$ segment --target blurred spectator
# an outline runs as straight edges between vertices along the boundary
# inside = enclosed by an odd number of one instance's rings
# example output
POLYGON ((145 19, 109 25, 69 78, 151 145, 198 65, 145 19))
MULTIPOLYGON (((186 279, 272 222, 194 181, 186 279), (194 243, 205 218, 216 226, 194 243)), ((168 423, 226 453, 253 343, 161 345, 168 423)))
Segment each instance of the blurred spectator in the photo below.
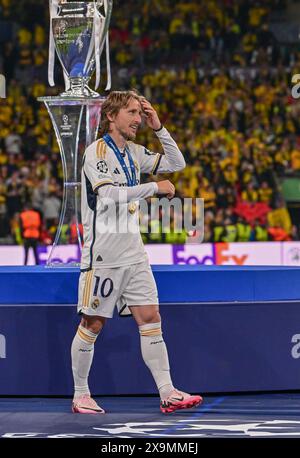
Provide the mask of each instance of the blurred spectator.
POLYGON ((232 243, 237 241, 237 227, 233 222, 231 218, 226 218, 224 222, 224 231, 221 237, 221 241, 224 242, 232 243))
POLYGON ((260 187, 258 191, 259 199, 259 201, 264 202, 268 204, 272 203, 271 202, 273 191, 266 181, 262 182, 260 187))
POLYGON ((238 220, 236 224, 237 235, 236 240, 238 242, 246 242, 250 241, 251 237, 252 230, 251 226, 247 221, 242 218, 238 218, 238 220))
POLYGON ((7 190, 7 200, 6 202, 7 206, 7 210, 9 218, 13 217, 15 213, 21 211, 19 210, 23 207, 23 203, 25 198, 25 189, 22 181, 19 175, 18 171, 12 173, 11 177, 6 180, 7 190))
POLYGON ((249 182, 246 186, 246 189, 241 193, 242 200, 249 202, 257 202, 259 198, 259 195, 255 186, 253 182, 249 182))
POLYGON ((271 240, 276 241, 290 241, 291 239, 291 237, 288 232, 283 229, 279 224, 274 225, 276 226, 270 227, 269 226, 268 232, 271 238, 271 240))
MULTIPOLYGON (((215 219, 212 225, 213 229, 213 236, 212 240, 216 242, 221 242, 222 240, 223 235, 225 232, 224 220, 224 216, 222 211, 218 211, 216 215, 215 219)), ((230 218, 229 221, 230 223, 230 218)))
POLYGON ((284 202, 279 202, 277 206, 279 207, 269 212, 267 217, 268 221, 268 223, 270 227, 281 228, 288 234, 290 234, 292 230, 292 224, 290 215, 283 203, 284 202))
POLYGON ((268 241, 269 237, 268 229, 266 224, 263 224, 258 221, 257 221, 253 229, 252 236, 252 240, 259 242, 263 242, 268 241))
POLYGON ((50 229, 53 225, 55 222, 55 227, 59 219, 60 210, 61 206, 61 201, 57 196, 54 190, 49 192, 49 195, 45 197, 43 204, 43 214, 47 229, 50 229))
POLYGON ((22 141, 20 135, 16 133, 12 133, 5 137, 5 149, 8 154, 20 154, 21 152, 22 141))
POLYGON ((23 240, 25 256, 24 261, 24 265, 27 265, 29 249, 32 248, 34 253, 35 263, 39 264, 37 249, 37 244, 40 237, 40 234, 42 223, 40 215, 37 211, 33 209, 31 204, 28 203, 24 205, 24 210, 20 214, 20 223, 22 239, 23 240))
MULTIPOLYGON (((277 42, 268 24, 271 12, 277 9, 280 2, 273 0, 188 1, 155 0, 143 2, 138 9, 134 0, 128 0, 125 8, 114 8, 110 30, 113 89, 125 89, 135 87, 152 100, 159 112, 163 123, 167 126, 185 155, 188 165, 184 171, 174 175, 177 194, 181 197, 204 197, 206 210, 214 216, 205 221, 205 241, 237 240, 244 241, 249 238, 249 225, 252 229, 250 239, 265 240, 266 219, 273 228, 280 227, 294 239, 299 233, 298 222, 295 230, 289 221, 289 214, 284 204, 277 208, 278 195, 276 174, 299 173, 300 169, 300 110, 299 103, 287 103, 290 92, 290 74, 297 73, 300 51, 277 42)), ((49 25, 49 12, 42 0, 0 0, 3 16, 8 25, 1 33, 2 65, 8 81, 7 100, 0 100, 0 223, 5 211, 11 227, 24 202, 30 198, 36 208, 43 212, 45 227, 44 243, 48 243, 55 233, 60 210, 62 190, 62 167, 55 135, 47 110, 36 98, 42 95, 53 95, 62 91, 62 73, 57 69, 56 81, 60 84, 53 89, 47 86, 47 32, 49 25)), ((144 234, 144 239, 154 244, 176 236, 170 232, 168 236, 164 235, 159 221, 152 221, 157 233, 144 234)), ((160 147, 153 134, 146 129, 142 129, 137 140, 153 151, 160 147)), ((66 243, 74 238, 68 227, 64 233, 66 243)), ((0 225, 5 233, 4 221, 0 225)))

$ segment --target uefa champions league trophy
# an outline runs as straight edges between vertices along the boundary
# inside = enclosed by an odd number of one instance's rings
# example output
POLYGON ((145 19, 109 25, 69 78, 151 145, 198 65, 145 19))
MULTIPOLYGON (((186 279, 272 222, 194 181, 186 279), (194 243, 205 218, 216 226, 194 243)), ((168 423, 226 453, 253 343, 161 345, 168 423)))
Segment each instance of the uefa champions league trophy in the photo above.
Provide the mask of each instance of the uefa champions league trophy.
POLYGON ((70 259, 66 262, 61 260, 62 230, 76 226, 78 250, 81 255, 80 216, 80 180, 82 156, 87 146, 96 140, 100 120, 101 106, 104 100, 98 93, 89 88, 88 83, 95 69, 96 75, 95 90, 98 86, 100 81, 100 56, 106 44, 107 79, 107 85, 106 89, 110 89, 110 74, 108 32, 113 0, 82 1, 50 0, 50 27, 48 78, 50 86, 54 86, 54 70, 55 50, 63 68, 66 90, 58 96, 52 97, 41 97, 37 99, 44 102, 51 118, 59 146, 63 168, 64 182, 63 200, 59 222, 54 242, 46 266, 52 266, 65 267, 78 265, 78 260, 70 259))

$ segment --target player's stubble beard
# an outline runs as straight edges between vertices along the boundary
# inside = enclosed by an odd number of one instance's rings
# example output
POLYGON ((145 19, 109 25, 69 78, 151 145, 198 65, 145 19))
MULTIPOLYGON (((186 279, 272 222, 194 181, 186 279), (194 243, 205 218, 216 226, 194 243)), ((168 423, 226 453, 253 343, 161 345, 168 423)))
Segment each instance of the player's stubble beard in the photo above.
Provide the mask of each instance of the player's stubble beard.
POLYGON ((135 140, 136 136, 136 133, 138 132, 132 133, 134 132, 126 132, 123 130, 119 128, 118 130, 120 135, 124 138, 125 141, 131 141, 135 140))

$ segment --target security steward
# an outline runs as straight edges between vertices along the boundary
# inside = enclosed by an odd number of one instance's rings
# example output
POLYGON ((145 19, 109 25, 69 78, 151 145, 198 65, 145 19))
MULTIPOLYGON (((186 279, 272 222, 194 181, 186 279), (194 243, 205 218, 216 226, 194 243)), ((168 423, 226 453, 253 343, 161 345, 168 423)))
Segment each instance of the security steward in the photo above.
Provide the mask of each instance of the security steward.
POLYGON ((31 247, 33 248, 35 263, 39 265, 39 261, 37 251, 37 244, 40 237, 41 227, 42 223, 40 213, 32 208, 31 204, 25 204, 23 211, 20 214, 20 224, 25 253, 24 265, 27 265, 29 249, 31 247))

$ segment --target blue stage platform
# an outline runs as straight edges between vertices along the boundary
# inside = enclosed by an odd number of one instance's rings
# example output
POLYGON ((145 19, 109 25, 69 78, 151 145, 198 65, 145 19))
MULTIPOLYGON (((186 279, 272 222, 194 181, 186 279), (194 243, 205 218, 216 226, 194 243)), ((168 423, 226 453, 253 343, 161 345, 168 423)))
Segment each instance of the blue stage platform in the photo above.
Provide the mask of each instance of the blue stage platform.
MULTIPOLYGON (((174 384, 184 390, 194 392, 225 392, 290 390, 299 389, 300 371, 300 269, 292 267, 181 266, 152 266, 160 297, 164 336, 168 346, 174 384)), ((30 267, 1 267, 0 275, 0 395, 72 395, 70 347, 79 319, 76 312, 78 269, 30 267)), ((90 376, 90 383, 93 393, 99 395, 132 394, 149 394, 157 392, 149 372, 142 361, 140 352, 138 331, 133 319, 116 317, 109 320, 96 344, 94 364, 90 376)))

